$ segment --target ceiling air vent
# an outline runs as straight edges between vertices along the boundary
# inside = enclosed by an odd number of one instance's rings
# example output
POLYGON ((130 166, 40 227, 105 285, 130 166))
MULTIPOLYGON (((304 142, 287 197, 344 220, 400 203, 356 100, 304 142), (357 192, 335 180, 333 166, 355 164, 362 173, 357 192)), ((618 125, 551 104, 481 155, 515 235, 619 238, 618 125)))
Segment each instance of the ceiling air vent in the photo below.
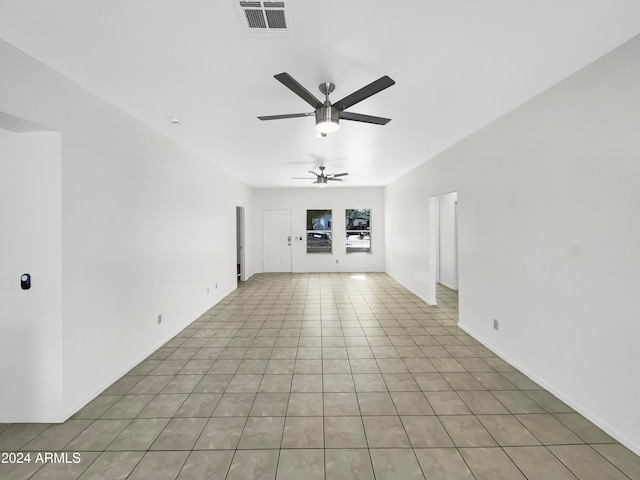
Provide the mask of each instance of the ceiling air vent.
POLYGON ((238 11, 247 35, 251 37, 274 38, 292 37, 292 33, 287 21, 285 13, 285 3, 280 1, 236 1, 238 11))

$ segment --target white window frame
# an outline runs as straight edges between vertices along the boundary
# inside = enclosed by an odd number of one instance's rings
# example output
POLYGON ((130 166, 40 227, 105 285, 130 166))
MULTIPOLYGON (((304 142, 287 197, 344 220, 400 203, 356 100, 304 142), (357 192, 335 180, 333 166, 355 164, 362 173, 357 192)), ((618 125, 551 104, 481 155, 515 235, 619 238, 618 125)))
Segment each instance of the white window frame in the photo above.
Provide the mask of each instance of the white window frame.
POLYGON ((368 254, 372 253, 371 242, 371 209, 366 209, 345 209, 345 250, 347 255, 358 254, 368 254), (349 212, 354 210, 367 211, 368 215, 365 228, 353 228, 358 226, 356 221, 359 217, 353 219, 349 222, 349 212), (359 240, 351 238, 349 237, 359 237, 359 240), (358 242, 362 244, 361 246, 357 246, 358 242))
POLYGON ((306 217, 305 221, 307 229, 306 232, 306 253, 315 255, 318 254, 333 254, 333 213, 331 209, 308 209, 306 212, 306 217), (320 216, 319 221, 311 226, 309 220, 309 212, 326 212, 323 216, 327 216, 327 211, 330 218, 323 223, 320 216), (317 242, 313 240, 317 236, 317 242), (316 242, 315 246, 311 245, 316 242), (309 230, 309 226, 313 227, 309 230))

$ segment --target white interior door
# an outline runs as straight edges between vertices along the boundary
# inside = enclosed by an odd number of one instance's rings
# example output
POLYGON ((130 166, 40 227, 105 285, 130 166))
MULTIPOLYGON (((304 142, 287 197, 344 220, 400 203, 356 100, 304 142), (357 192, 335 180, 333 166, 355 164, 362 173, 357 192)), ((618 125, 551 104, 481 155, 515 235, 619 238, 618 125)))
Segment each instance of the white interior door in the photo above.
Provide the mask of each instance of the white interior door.
POLYGON ((291 272, 291 210, 263 210, 263 272, 291 272))

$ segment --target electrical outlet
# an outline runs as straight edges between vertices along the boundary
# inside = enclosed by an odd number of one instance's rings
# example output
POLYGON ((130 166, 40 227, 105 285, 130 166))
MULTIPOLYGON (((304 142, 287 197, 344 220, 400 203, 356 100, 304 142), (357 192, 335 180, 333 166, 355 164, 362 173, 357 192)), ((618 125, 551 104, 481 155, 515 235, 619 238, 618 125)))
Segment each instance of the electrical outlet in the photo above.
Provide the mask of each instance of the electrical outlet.
POLYGON ((339 262, 338 258, 337 260, 336 258, 336 264, 340 263, 339 262))
POLYGON ((157 319, 157 323, 159 326, 162 322, 162 314, 158 314, 157 319))
POLYGON ((493 319, 493 327, 495 330, 499 330, 499 323, 497 319, 493 319))
POLYGON ((219 288, 218 287, 218 283, 215 283, 215 289, 219 288))

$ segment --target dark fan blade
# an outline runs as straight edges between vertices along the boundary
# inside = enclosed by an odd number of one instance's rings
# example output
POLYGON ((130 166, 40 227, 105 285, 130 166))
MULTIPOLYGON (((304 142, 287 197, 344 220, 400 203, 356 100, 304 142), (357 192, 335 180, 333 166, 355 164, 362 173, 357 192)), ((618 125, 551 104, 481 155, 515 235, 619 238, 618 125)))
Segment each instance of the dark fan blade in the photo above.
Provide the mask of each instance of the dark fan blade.
POLYGON ((284 72, 274 76, 275 78, 295 93, 309 104, 315 109, 319 108, 323 105, 318 99, 286 72, 284 72))
POLYGON ((382 125, 386 125, 391 119, 380 117, 361 114, 349 112, 340 112, 340 119, 344 120, 348 120, 367 123, 374 124, 382 125))
POLYGON ((265 116, 258 116, 257 118, 264 121, 265 120, 273 120, 282 119, 293 118, 311 116, 315 114, 315 112, 312 112, 308 113, 286 114, 277 115, 265 116))
POLYGON ((333 106, 340 110, 344 110, 357 103, 395 84, 395 83, 389 76, 384 76, 379 79, 364 87, 348 96, 333 104, 333 106))
POLYGON ((342 181, 342 179, 336 178, 327 178, 328 181, 342 181))
POLYGON ((344 172, 346 173, 332 174, 326 175, 329 177, 338 177, 348 175, 348 173, 344 172))

